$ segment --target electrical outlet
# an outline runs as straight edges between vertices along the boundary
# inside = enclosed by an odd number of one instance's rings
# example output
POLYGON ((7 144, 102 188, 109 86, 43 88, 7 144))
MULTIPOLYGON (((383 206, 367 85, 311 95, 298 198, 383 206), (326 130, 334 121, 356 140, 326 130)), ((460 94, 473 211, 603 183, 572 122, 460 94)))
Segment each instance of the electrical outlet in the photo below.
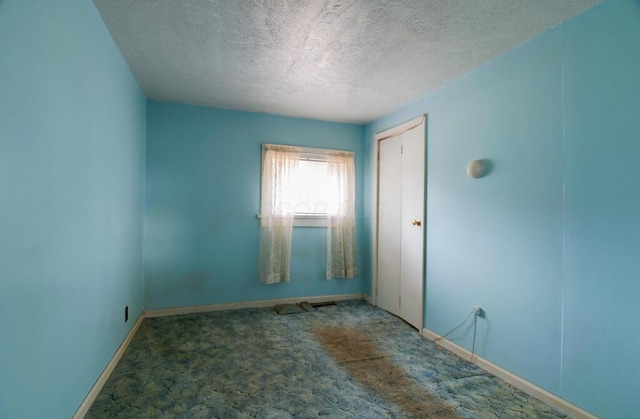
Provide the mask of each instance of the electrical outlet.
POLYGON ((484 317, 484 313, 483 309, 479 306, 473 306, 472 308, 472 312, 478 317, 484 317))

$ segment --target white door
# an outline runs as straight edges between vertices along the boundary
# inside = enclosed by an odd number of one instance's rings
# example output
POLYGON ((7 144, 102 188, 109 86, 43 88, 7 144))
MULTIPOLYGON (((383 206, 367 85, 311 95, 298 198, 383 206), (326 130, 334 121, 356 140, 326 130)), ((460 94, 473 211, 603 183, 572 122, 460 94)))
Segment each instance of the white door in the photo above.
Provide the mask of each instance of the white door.
POLYGON ((404 133, 380 141, 379 176, 378 259, 378 273, 377 304, 382 308, 402 318, 419 330, 423 327, 423 268, 424 246, 424 194, 425 178, 424 165, 425 161, 424 122, 404 133))
POLYGON ((402 135, 381 140, 379 144, 379 181, 378 204, 378 268, 377 305, 382 308, 400 317, 400 288, 401 264, 399 253, 401 246, 402 192, 400 185, 402 184, 402 135))
POLYGON ((419 330, 423 327, 423 286, 424 282, 423 269, 424 247, 424 197, 425 183, 424 165, 425 161, 424 124, 419 125, 403 134, 402 173, 402 195, 401 266, 400 317, 419 330))

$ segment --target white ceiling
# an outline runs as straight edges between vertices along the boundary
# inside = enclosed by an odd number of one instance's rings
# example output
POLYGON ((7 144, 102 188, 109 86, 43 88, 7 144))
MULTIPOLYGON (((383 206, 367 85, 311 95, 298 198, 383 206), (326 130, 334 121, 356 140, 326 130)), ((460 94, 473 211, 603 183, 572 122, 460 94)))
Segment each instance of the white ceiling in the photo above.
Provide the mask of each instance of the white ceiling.
POLYGON ((145 94, 152 99, 342 122, 366 123, 406 105, 475 69, 548 29, 596 4, 602 0, 244 0, 94 0, 110 32, 145 94))

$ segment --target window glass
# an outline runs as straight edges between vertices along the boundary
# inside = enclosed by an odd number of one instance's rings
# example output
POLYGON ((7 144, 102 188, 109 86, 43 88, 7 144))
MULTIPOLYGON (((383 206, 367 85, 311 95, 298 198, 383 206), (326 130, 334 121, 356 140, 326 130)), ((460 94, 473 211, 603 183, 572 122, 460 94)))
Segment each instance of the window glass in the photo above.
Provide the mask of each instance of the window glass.
POLYGON ((319 227, 327 227, 329 218, 341 217, 348 212, 353 212, 354 200, 354 152, 263 144, 263 167, 260 217, 291 217, 294 221, 294 226, 319 227))
POLYGON ((300 161, 295 175, 292 180, 292 184, 290 201, 293 206, 294 210, 296 216, 325 216, 336 212, 337 204, 337 192, 328 178, 326 161, 306 158, 302 157, 300 161))

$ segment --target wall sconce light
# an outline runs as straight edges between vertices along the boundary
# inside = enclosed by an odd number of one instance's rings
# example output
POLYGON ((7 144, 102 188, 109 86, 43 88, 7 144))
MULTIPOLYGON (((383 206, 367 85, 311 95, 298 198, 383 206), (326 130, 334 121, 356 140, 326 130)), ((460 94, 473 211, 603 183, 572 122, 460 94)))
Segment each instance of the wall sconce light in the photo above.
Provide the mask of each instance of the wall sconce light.
POLYGON ((485 168, 485 166, 482 160, 473 160, 467 165, 466 172, 469 177, 474 178, 478 178, 482 176, 484 172, 485 168))

